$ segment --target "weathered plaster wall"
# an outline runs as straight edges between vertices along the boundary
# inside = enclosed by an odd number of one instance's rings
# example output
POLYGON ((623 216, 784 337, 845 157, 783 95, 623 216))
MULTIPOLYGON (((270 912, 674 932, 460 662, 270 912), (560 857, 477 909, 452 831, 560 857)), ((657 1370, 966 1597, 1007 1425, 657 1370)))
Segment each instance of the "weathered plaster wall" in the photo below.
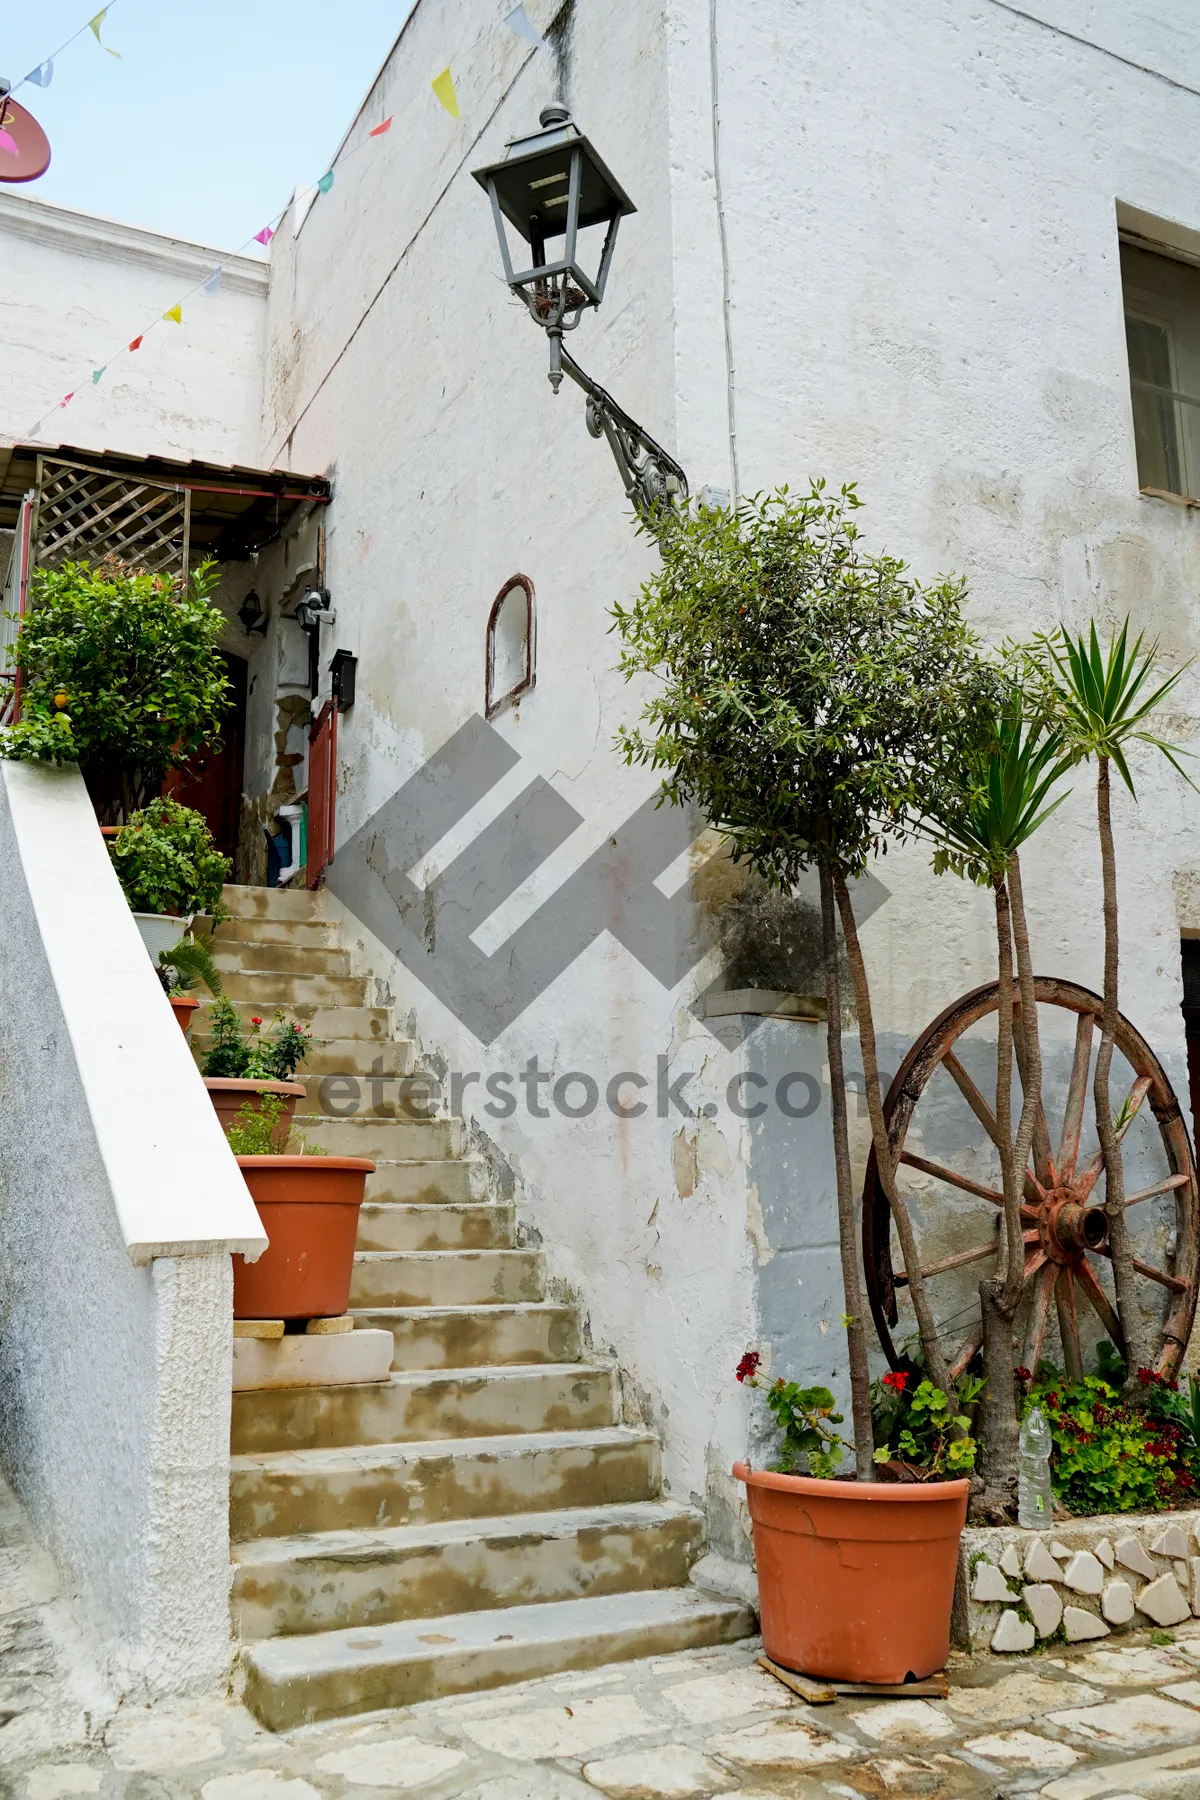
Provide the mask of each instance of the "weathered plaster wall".
POLYGON ((0 399, 0 439, 25 440, 32 422, 49 413, 38 442, 252 465, 258 464, 267 269, 258 261, 56 206, 10 190, 0 194, 0 248, 5 272, 0 300, 0 340, 4 347, 4 379, 0 399), (219 261, 224 269, 219 293, 195 292, 219 261), (162 313, 187 294, 182 323, 160 322, 162 313), (136 354, 117 354, 142 332, 146 340, 136 354), (75 393, 69 407, 54 411, 67 392, 75 393), (91 376, 112 359, 99 385, 91 376))
POLYGON ((232 1346, 231 1250, 239 1240, 256 1256, 266 1241, 127 911, 77 772, 6 762, 0 765, 0 910, 6 931, 0 978, 0 1458, 75 1595, 104 1672, 118 1692, 152 1695, 201 1689, 220 1682, 229 1665, 228 1433, 232 1346))

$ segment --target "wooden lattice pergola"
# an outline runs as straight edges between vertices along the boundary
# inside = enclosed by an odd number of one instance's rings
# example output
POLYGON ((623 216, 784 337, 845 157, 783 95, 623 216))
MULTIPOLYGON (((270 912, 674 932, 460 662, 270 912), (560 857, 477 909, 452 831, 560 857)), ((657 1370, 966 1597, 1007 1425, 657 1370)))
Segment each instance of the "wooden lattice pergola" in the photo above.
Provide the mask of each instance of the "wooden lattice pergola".
POLYGON ((123 563, 158 574, 186 577, 189 568, 191 489, 49 456, 38 456, 31 533, 34 566, 55 566, 64 562, 114 556, 123 563))

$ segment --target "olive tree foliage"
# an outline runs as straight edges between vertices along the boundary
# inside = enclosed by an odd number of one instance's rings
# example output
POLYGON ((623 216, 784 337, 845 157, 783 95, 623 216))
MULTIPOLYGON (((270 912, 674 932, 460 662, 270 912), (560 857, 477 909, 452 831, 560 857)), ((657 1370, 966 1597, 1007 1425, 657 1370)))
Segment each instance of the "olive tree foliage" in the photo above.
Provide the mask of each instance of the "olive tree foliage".
POLYGON ((787 891, 812 866, 820 875, 833 1129, 845 1311, 859 1477, 870 1476, 872 1447, 866 1341, 855 1229, 841 1036, 837 928, 839 911, 854 987, 873 1136, 880 1175, 896 1220, 929 1375, 945 1392, 953 1389, 928 1301, 884 1126, 868 984, 848 884, 888 843, 910 835, 921 817, 956 805, 966 769, 976 767, 999 707, 1000 683, 963 620, 964 582, 948 577, 923 586, 894 555, 867 553, 854 520, 861 503, 852 484, 833 494, 818 480, 804 494, 782 489, 724 510, 664 510, 645 524, 660 548, 661 564, 631 606, 613 608, 626 679, 649 674, 657 683, 638 724, 618 733, 625 760, 661 771, 663 800, 694 804, 768 884, 787 891))
POLYGON ((21 721, 0 736, 0 755, 29 760, 78 761, 92 792, 113 821, 127 819, 157 791, 166 772, 218 739, 230 688, 218 647, 225 620, 209 598, 219 578, 216 563, 198 565, 187 582, 132 569, 111 558, 92 565, 80 561, 34 572, 29 611, 22 620, 15 653, 22 684, 21 721))

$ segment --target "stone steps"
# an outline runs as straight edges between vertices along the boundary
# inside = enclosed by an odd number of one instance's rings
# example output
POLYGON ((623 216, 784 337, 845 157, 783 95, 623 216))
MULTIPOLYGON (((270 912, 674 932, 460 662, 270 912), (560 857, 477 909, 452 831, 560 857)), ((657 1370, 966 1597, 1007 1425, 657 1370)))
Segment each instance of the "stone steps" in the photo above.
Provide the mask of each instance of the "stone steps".
POLYGON ((515 1209, 511 1204, 480 1201, 462 1203, 394 1204, 371 1201, 361 1207, 357 1242, 360 1251, 391 1251, 478 1250, 511 1247, 514 1239, 515 1209))
POLYGON ((523 1364, 575 1362, 582 1354, 577 1309, 549 1302, 510 1305, 355 1309, 356 1326, 391 1330, 394 1342, 394 1370, 443 1370, 490 1365, 513 1366, 523 1364))
POLYGON ((230 1447, 234 1454, 417 1440, 423 1441, 607 1426, 617 1423, 613 1370, 593 1364, 466 1367, 455 1370, 395 1372, 385 1384, 234 1392, 230 1447))
POLYGON ((230 1535, 242 1544, 258 1538, 470 1519, 651 1500, 659 1495, 660 1455, 657 1440, 648 1432, 616 1426, 592 1430, 459 1440, 452 1446, 407 1443, 234 1457, 231 1461, 230 1535))
MULTIPOLYGON (((283 1011, 313 1031, 298 1128, 314 1148, 372 1158, 350 1296, 356 1326, 389 1330, 395 1351, 387 1383, 233 1394, 230 1489, 234 1619, 242 1638, 247 1702, 271 1728, 518 1680, 540 1673, 733 1640, 753 1627, 745 1610, 687 1587, 688 1570, 703 1550, 701 1517, 662 1498, 660 1447, 651 1434, 621 1425, 615 1370, 585 1358, 578 1308, 545 1300, 542 1254, 517 1246, 514 1205, 493 1199, 486 1162, 468 1152, 461 1118, 418 1116, 424 1096, 398 1086, 417 1061, 389 1009, 364 1004, 371 981, 355 974, 321 894, 233 888, 213 945, 242 1019, 283 1011)), ((193 1025, 193 1048, 205 1046, 203 1009, 193 1025)))
POLYGON ((488 1689, 541 1676, 735 1641, 754 1630, 753 1615, 743 1606, 681 1587, 443 1616, 433 1630, 421 1619, 257 1642, 243 1652, 246 1703, 271 1730, 282 1731, 335 1716, 410 1705, 441 1696, 488 1689))
POLYGON ((542 1257, 538 1251, 506 1248, 475 1251, 441 1250, 416 1252, 362 1251, 356 1253, 350 1293, 350 1309, 467 1306, 540 1301, 543 1297, 542 1257))
POLYGON ((254 1541, 234 1547, 233 1617, 243 1640, 374 1625, 409 1618, 437 1619, 445 1615, 681 1585, 702 1549, 700 1516, 662 1501, 491 1517, 482 1530, 477 1519, 339 1531, 254 1541))

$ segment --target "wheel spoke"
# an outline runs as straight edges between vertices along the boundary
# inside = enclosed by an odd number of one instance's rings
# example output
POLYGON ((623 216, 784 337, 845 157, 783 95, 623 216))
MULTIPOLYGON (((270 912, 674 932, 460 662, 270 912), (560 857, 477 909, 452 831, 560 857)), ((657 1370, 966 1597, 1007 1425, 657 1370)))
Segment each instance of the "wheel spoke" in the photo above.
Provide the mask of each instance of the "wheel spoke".
MULTIPOLYGON (((994 1241, 987 1245, 956 1254, 936 1263, 922 1268, 921 1273, 925 1279, 997 1254, 998 1243, 994 1241)), ((893 1277, 896 1286, 908 1285, 908 1275, 906 1271, 899 1271, 893 1277)))
MULTIPOLYGON (((1174 1292, 1182 1293, 1187 1291, 1187 1283, 1175 1276, 1159 1270, 1133 1257, 1132 1266, 1135 1271, 1146 1278, 1154 1281, 1174 1292)), ((1111 1249, 1107 1247, 1097 1253, 1111 1260, 1111 1249)))
MULTIPOLYGON (((1041 1094, 1036 1099, 1031 1149, 1037 1178, 1044 1188, 1050 1189, 1058 1186, 1058 1177, 1051 1151, 1049 1135, 1041 1094)), ((1023 1093, 1025 1092, 1026 1062, 1024 1035, 1020 1018, 1014 1018, 1014 1044, 1023 1093)))
POLYGON ((1043 1351, 1051 1301, 1058 1281, 1058 1271, 1054 1264, 1047 1263, 1039 1269, 1034 1284, 1033 1295, 1026 1330, 1024 1351, 1022 1359, 1023 1365, 1035 1374, 1043 1351))
MULTIPOLYGON (((999 1146, 1000 1134, 996 1116, 966 1070, 950 1050, 946 1050, 941 1058, 942 1064, 951 1075, 971 1109, 995 1145, 999 1146)), ((1026 1170, 1024 1185, 1024 1199, 1035 1205, 1045 1200, 1045 1193, 1032 1170, 1026 1170)), ((1001 1204, 1003 1196, 998 1196, 1001 1204)))
POLYGON ((1002 1192, 979 1184, 949 1168, 921 1157, 906 1150, 901 1153, 900 1162, 924 1172, 1002 1208, 1004 1203, 1002 1192))
POLYGON ((1094 1024, 1093 1014, 1081 1013, 1077 1018, 1076 1040, 1058 1155, 1058 1167, 1062 1184, 1069 1184, 1074 1174, 1078 1153, 1091 1061, 1091 1049, 1094 1024))
POLYGON ((973 1357, 983 1348, 983 1333, 981 1329, 963 1348, 959 1354, 949 1366, 949 1374, 955 1382, 962 1376, 973 1357))
POLYGON ((1174 1175, 1151 1187, 1127 1196, 1124 1203, 1126 1208, 1150 1198, 1190 1185, 1191 1177, 1187 1172, 1174 1175))
MULTIPOLYGON (((1125 1115, 1123 1121, 1116 1134, 1117 1142, 1121 1142, 1135 1119, 1152 1084, 1152 1077, 1142 1076, 1136 1080, 1122 1109, 1125 1115)), ((1091 1191, 1103 1170, 1103 1153, 1098 1149, 1086 1166, 1076 1185, 1077 1195, 1080 1201, 1084 1200, 1091 1191)))
POLYGON ((1089 1264, 1082 1258, 1073 1268, 1075 1278, 1085 1297, 1104 1325, 1116 1349, 1123 1355, 1125 1350, 1125 1340, 1119 1319, 1089 1264))
POLYGON ((1060 1335, 1063 1349, 1066 1378, 1071 1382, 1078 1382, 1083 1380, 1083 1362, 1078 1327, 1074 1281, 1070 1267, 1063 1267, 1060 1272, 1056 1288, 1056 1304, 1060 1335))

